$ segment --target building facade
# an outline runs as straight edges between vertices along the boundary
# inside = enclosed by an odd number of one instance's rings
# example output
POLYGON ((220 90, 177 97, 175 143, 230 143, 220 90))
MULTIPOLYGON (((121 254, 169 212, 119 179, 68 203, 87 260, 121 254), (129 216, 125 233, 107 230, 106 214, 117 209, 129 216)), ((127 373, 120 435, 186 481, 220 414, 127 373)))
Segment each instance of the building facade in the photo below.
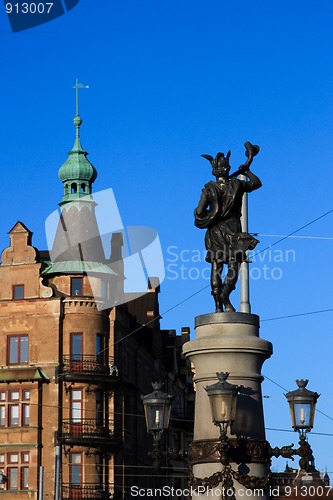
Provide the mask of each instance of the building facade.
POLYGON ((58 172, 63 185, 63 197, 60 203, 61 214, 51 252, 37 250, 32 243, 32 232, 20 221, 9 231, 10 245, 2 253, 0 269, 0 342, 3 347, 0 352, 0 466, 4 479, 0 487, 0 494, 11 495, 11 499, 88 499, 131 498, 132 486, 143 488, 168 484, 186 485, 186 460, 180 456, 172 461, 165 459, 159 474, 154 474, 148 452, 151 447, 151 438, 147 435, 140 396, 151 391, 151 381, 164 381, 164 390, 174 396, 174 407, 170 429, 165 445, 185 451, 191 439, 194 394, 189 363, 181 355, 182 344, 189 340, 189 330, 184 328, 181 334, 160 328, 158 303, 159 283, 152 278, 147 285, 147 293, 133 300, 122 296, 124 279, 121 258, 122 234, 112 235, 110 258, 106 258, 97 226, 92 188, 97 172, 87 158, 80 141, 81 118, 77 115, 74 120, 76 139, 68 158, 58 172), (106 306, 106 298, 110 304, 119 301, 120 305, 106 306))

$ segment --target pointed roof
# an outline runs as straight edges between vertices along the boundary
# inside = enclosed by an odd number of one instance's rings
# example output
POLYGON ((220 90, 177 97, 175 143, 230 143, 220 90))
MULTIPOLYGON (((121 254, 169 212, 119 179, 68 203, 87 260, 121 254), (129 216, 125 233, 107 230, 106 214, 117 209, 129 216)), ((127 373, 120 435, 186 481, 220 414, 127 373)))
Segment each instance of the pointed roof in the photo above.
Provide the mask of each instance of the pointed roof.
POLYGON ((76 138, 72 150, 68 153, 69 157, 59 170, 59 177, 63 183, 69 180, 86 180, 93 183, 97 176, 97 172, 96 170, 87 158, 88 153, 83 150, 80 139, 80 127, 82 123, 82 118, 77 114, 73 120, 73 122, 76 128, 76 138))
POLYGON ((75 141, 72 149, 68 154, 68 158, 64 164, 60 167, 58 174, 60 179, 64 184, 64 196, 59 205, 71 201, 75 201, 83 197, 89 197, 84 201, 89 201, 92 189, 92 184, 95 180, 97 176, 97 171, 87 158, 88 153, 82 148, 80 137, 80 129, 82 122, 82 120, 79 114, 78 97, 78 89, 84 86, 77 81, 74 87, 76 90, 76 115, 73 121, 76 131, 75 141))
POLYGON ((31 235, 33 234, 22 221, 17 221, 13 227, 8 232, 8 234, 17 233, 28 233, 31 235))

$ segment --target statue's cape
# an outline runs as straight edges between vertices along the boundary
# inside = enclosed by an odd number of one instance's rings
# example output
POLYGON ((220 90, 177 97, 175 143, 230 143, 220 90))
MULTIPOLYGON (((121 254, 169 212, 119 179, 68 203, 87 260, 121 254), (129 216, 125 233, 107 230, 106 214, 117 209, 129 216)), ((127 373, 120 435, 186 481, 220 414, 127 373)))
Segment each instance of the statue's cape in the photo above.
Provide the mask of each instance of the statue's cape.
POLYGON ((219 188, 215 182, 211 181, 205 185, 204 191, 209 201, 209 210, 202 214, 198 214, 196 209, 194 212, 195 218, 195 226, 201 229, 209 228, 215 225, 219 221, 226 220, 232 216, 234 209, 235 197, 242 185, 240 180, 236 178, 232 178, 227 185, 227 189, 222 195, 219 188), (222 198, 223 195, 223 202, 222 198))

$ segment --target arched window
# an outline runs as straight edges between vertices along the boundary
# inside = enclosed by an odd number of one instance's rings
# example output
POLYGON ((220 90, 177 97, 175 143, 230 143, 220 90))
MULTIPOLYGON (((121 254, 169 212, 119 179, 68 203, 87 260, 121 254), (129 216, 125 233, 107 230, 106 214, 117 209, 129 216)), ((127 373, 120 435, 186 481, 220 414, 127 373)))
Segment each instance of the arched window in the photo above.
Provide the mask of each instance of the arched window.
POLYGON ((77 185, 76 183, 72 183, 71 188, 71 194, 75 194, 77 191, 77 185))
POLYGON ((85 185, 86 187, 85 183, 82 183, 81 186, 81 193, 85 193, 85 185))

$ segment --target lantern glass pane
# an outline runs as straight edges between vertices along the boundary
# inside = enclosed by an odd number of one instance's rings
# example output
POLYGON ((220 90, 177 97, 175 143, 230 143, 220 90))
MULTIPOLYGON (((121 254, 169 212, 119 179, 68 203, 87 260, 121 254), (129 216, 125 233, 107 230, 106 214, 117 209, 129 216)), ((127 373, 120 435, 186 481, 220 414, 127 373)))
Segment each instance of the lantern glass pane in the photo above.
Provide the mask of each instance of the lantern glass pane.
POLYGON ((168 428, 171 408, 170 404, 157 403, 152 404, 145 404, 144 407, 146 419, 147 429, 149 431, 157 431, 162 430, 168 428))
POLYGON ((293 425, 297 428, 310 428, 312 427, 311 420, 311 404, 309 403, 294 403, 295 424, 293 425))
POLYGON ((210 400, 213 423, 217 423, 232 422, 235 420, 236 398, 233 394, 215 394, 210 396, 210 400))

